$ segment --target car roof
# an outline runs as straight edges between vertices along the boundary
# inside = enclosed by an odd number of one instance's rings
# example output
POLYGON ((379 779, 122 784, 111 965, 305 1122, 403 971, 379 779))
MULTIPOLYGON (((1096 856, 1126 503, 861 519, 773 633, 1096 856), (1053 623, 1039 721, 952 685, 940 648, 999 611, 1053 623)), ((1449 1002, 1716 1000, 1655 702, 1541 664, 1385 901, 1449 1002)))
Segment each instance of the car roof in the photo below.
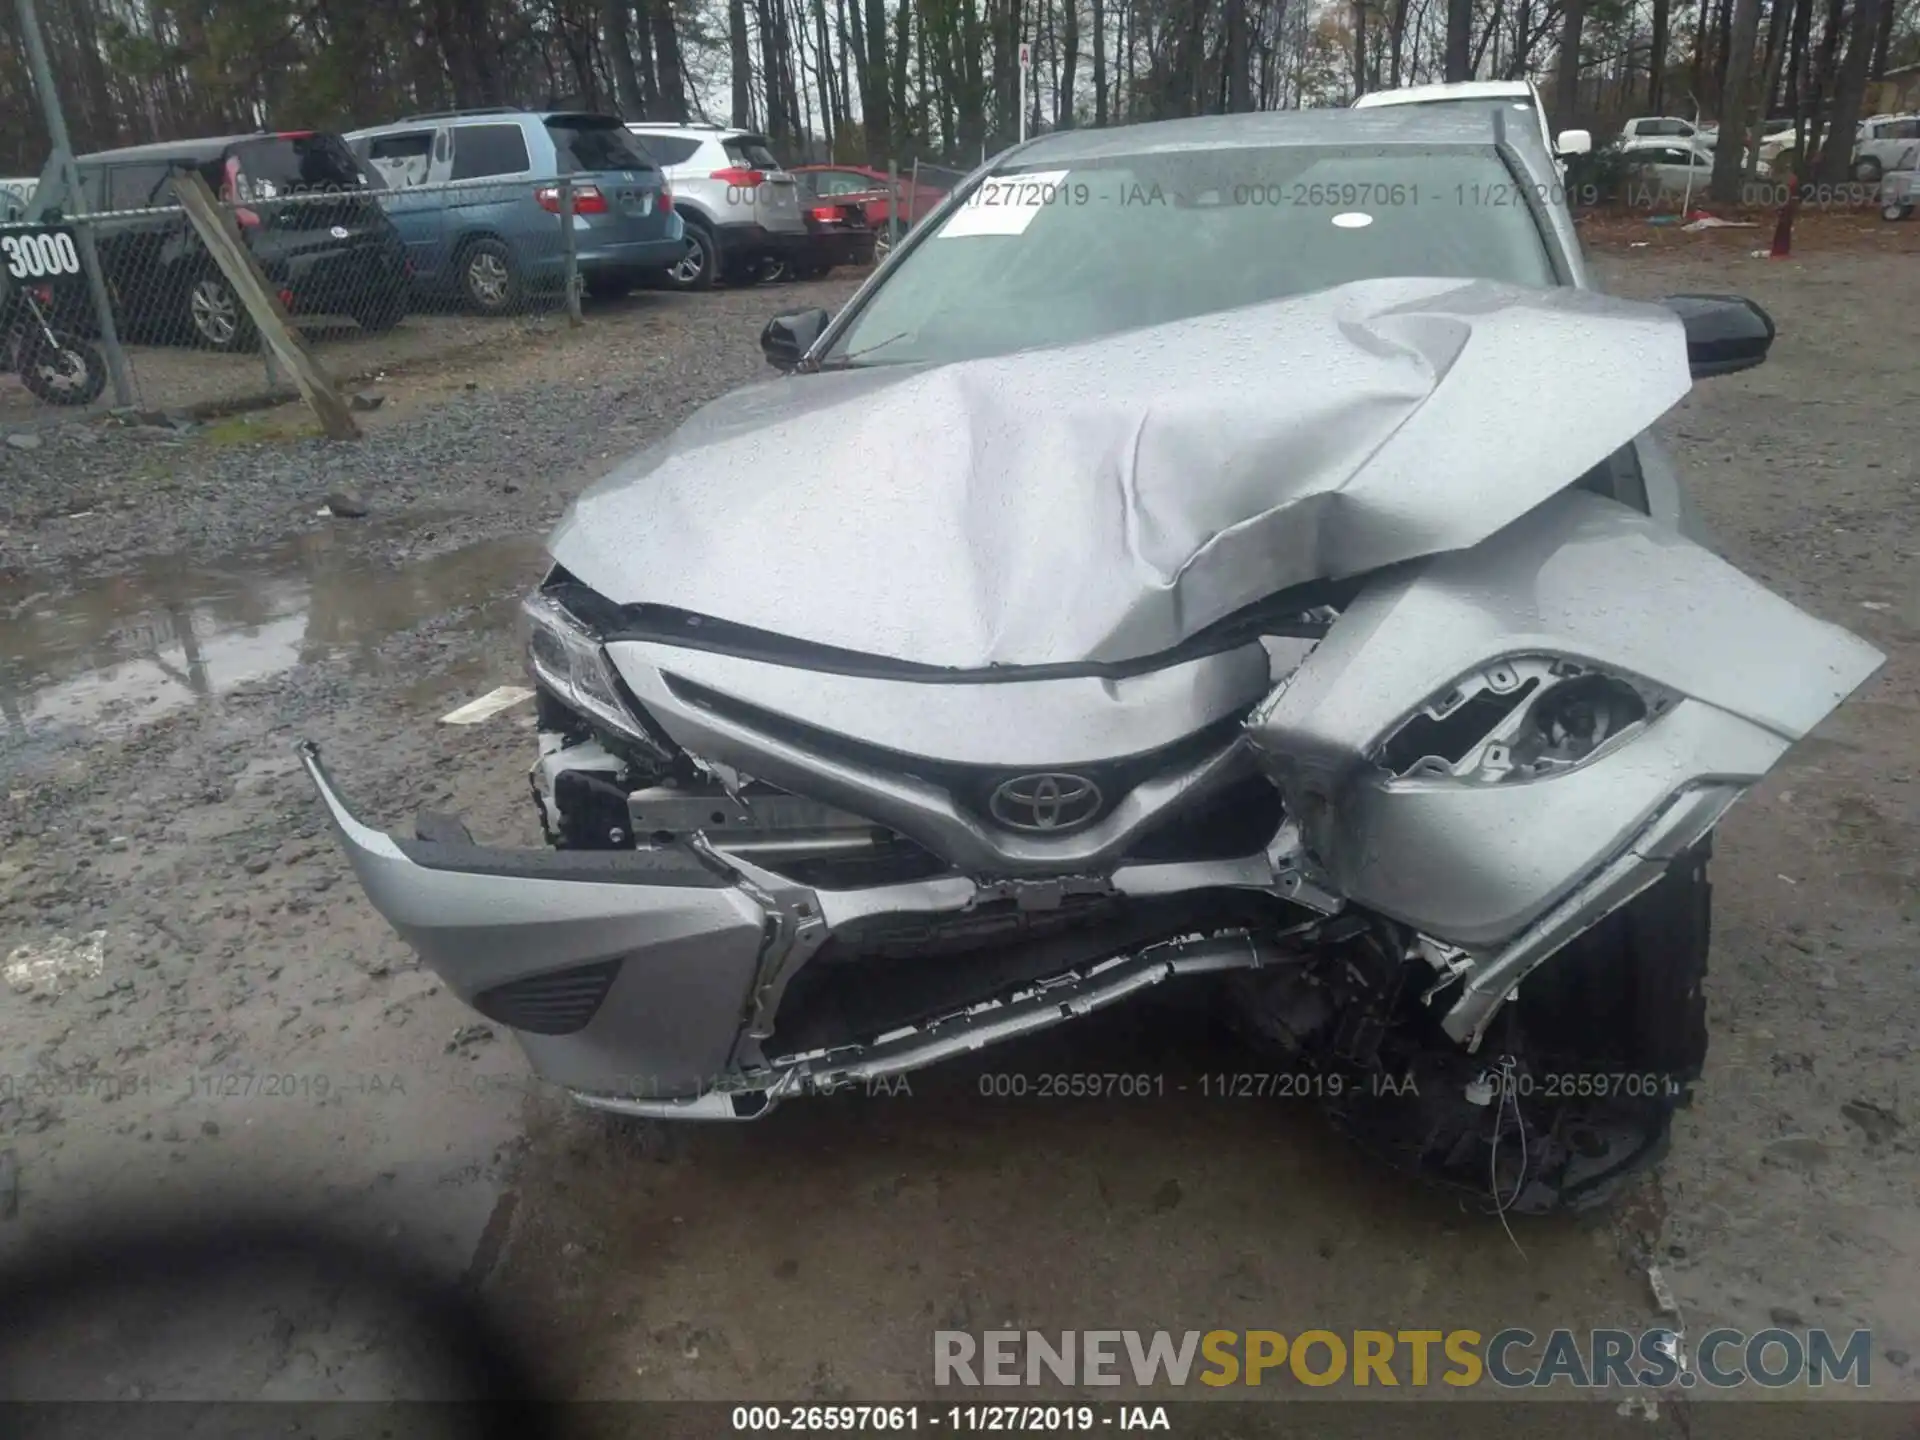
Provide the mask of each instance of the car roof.
MULTIPOLYGON (((1071 161, 1137 154, 1261 147, 1346 145, 1353 144, 1418 147, 1451 146, 1491 146, 1495 140, 1493 113, 1392 107, 1375 110, 1333 108, 1258 112, 1186 118, 1101 129, 1080 129, 1052 132, 1003 157, 1023 165, 1041 161, 1071 161)), ((1537 129, 1525 122, 1506 126, 1507 139, 1541 149, 1537 129)))
POLYGON ((234 145, 275 138, 278 132, 257 131, 245 134, 155 143, 95 152, 74 156, 76 162, 112 163, 163 160, 177 158, 201 162, 219 157, 234 145))
POLYGON ((1371 108, 1463 99, 1532 99, 1534 92, 1531 83, 1521 80, 1492 80, 1428 84, 1368 92, 1353 102, 1353 108, 1371 108))

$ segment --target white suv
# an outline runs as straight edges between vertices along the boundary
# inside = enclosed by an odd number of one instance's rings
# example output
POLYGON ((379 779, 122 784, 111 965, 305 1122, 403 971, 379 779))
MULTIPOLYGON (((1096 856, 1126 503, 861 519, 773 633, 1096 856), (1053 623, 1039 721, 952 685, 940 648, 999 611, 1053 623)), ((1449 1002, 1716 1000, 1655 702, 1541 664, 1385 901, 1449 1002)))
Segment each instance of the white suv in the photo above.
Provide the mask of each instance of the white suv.
POLYGON ((719 277, 741 282, 760 279, 770 261, 789 266, 808 236, 797 183, 774 156, 764 138, 750 131, 713 125, 638 122, 627 126, 666 174, 689 246, 683 259, 667 271, 668 284, 679 289, 706 289, 719 277))
POLYGON ((1903 154, 1920 136, 1920 114, 1875 115, 1860 123, 1853 161, 1853 176, 1858 181, 1871 184, 1880 180, 1886 172, 1898 169, 1903 154))

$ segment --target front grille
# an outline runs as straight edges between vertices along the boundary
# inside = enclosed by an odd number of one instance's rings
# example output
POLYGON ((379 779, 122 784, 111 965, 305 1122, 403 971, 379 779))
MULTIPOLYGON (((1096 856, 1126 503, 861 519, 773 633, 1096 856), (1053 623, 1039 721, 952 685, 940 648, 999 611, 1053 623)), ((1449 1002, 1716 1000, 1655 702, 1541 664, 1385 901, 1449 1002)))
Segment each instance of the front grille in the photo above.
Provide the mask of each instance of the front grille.
POLYGON ((1022 776, 1053 772, 1086 778, 1099 788, 1099 809, 1078 817, 1071 829, 1082 829, 1105 818, 1136 786, 1154 776, 1185 767, 1224 744, 1240 728, 1240 718, 1232 715, 1159 750, 1120 759, 1045 766, 1002 767, 952 763, 906 755, 828 732, 712 690, 669 673, 664 677, 675 694, 722 716, 822 755, 846 760, 879 773, 906 773, 940 787, 974 817, 999 827, 991 802, 995 789, 1022 776))
POLYGON ((487 1018, 514 1029, 542 1035, 566 1035, 582 1030, 592 1019, 614 981, 622 962, 619 958, 513 981, 483 992, 474 999, 474 1008, 487 1018))

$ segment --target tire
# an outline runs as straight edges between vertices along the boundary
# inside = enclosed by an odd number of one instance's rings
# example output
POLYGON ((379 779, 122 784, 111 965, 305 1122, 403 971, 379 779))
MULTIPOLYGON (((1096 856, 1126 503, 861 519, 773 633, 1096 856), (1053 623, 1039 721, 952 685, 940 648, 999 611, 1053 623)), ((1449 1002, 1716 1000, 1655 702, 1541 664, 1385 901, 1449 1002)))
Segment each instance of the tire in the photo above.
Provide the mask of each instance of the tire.
POLYGON ((473 313, 490 316, 512 313, 520 307, 524 288, 510 248, 505 242, 490 236, 470 242, 461 252, 457 267, 457 285, 462 302, 473 313))
POLYGON ((1855 164, 1853 172, 1855 180, 1864 184, 1875 184, 1882 178, 1883 168, 1879 160, 1871 156, 1863 157, 1855 164))
POLYGON ((891 251, 892 247, 887 226, 883 224, 876 228, 873 261, 874 266, 884 263, 891 251))
POLYGON ((685 235, 690 244, 686 256, 663 272, 667 287, 677 291, 698 291, 712 289, 718 272, 718 254, 713 235, 704 224, 686 220, 685 235))
POLYGON ((1344 1075, 1322 1104, 1334 1127, 1378 1159, 1490 1211, 1530 1215, 1584 1211, 1606 1203, 1667 1151, 1673 1114, 1688 1104, 1708 1051, 1704 987, 1710 939, 1709 839, 1672 863, 1655 885, 1551 956, 1520 984, 1519 995, 1496 1015, 1482 1051, 1470 1055, 1445 1036, 1417 997, 1433 979, 1423 965, 1416 984, 1404 986, 1404 940, 1397 930, 1364 933, 1314 968, 1234 972, 1226 981, 1227 1019, 1264 1059, 1344 1075), (1347 1068, 1347 1049, 1375 1017, 1355 1009, 1347 976, 1362 977, 1364 994, 1399 996, 1391 1022, 1366 1043, 1389 1074, 1417 1075, 1419 1103, 1369 1088, 1365 1071, 1347 1068), (1472 1092, 1511 1066, 1510 1101, 1490 1106, 1472 1092), (1497 1190, 1491 1183, 1494 1165, 1505 1160, 1497 1190))
POLYGON ((1561 1053, 1581 1071, 1656 1071, 1675 1080, 1674 1109, 1684 1104, 1702 1070, 1708 1045, 1704 991, 1711 935, 1711 885, 1707 875, 1711 838, 1671 864, 1660 881, 1546 961, 1522 987, 1521 1019, 1531 1041, 1561 1053))
POLYGON ((104 390, 107 378, 104 360, 94 347, 65 333, 56 331, 57 347, 49 347, 44 337, 35 331, 23 341, 19 356, 19 375, 25 387, 42 402, 59 406, 84 406, 96 400, 104 390))
POLYGON ((785 256, 769 255, 762 259, 757 277, 762 283, 784 284, 791 283, 800 277, 800 268, 798 262, 785 256))
POLYGON ((1895 222, 1904 220, 1910 217, 1913 211, 1913 206, 1909 204, 1890 203, 1882 207, 1881 214, 1884 221, 1895 222))
POLYGON ((396 327, 407 313, 408 308, 404 294, 395 293, 382 296, 364 304, 352 315, 362 331, 368 333, 384 333, 396 327))
POLYGON ((257 350, 260 342, 258 333, 240 300, 224 277, 207 273, 190 281, 186 290, 185 302, 188 338, 198 347, 223 353, 239 353, 257 350))

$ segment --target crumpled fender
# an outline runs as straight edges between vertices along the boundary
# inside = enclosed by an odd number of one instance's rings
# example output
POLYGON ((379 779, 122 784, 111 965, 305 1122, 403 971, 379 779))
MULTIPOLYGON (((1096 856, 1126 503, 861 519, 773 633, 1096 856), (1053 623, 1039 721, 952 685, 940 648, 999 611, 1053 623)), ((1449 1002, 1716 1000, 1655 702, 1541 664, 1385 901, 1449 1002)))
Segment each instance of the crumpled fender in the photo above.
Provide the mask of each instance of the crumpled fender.
MULTIPOLYGON (((1649 884, 1663 862, 1716 822, 1732 802, 1881 666, 1885 656, 1845 631, 1812 617, 1677 533, 1613 501, 1572 490, 1480 544, 1386 574, 1359 594, 1317 648, 1252 714, 1247 729, 1267 771, 1279 783, 1329 884, 1349 899, 1450 944, 1492 956, 1512 944, 1610 864, 1637 853, 1649 884), (1560 656, 1662 696, 1662 709, 1570 768, 1528 778, 1391 773, 1375 759, 1381 746, 1413 717, 1498 660, 1560 656)), ((1630 883, 1609 886, 1580 914, 1552 917, 1568 938, 1624 901, 1643 877, 1635 869, 1630 883)))

